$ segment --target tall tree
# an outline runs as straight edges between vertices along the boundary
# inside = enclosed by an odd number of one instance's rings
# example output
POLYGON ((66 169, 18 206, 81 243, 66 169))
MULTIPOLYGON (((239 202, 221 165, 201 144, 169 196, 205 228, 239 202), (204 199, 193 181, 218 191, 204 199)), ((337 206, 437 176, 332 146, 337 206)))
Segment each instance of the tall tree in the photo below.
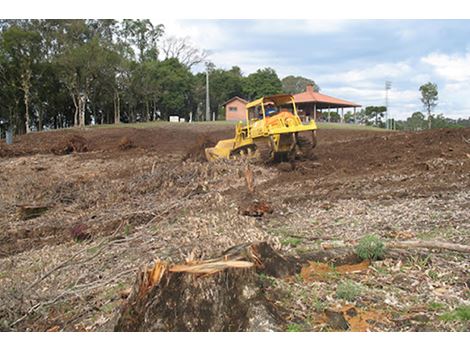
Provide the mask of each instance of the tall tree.
POLYGON ((147 60, 157 60, 158 56, 158 49, 157 44, 164 31, 164 26, 161 24, 154 26, 150 20, 146 19, 143 20, 139 19, 138 20, 124 19, 122 26, 122 31, 127 40, 133 45, 137 47, 139 53, 138 57, 140 62, 147 60))
POLYGON ((421 100, 428 115, 428 128, 431 129, 432 125, 432 118, 431 114, 433 109, 437 106, 438 96, 438 89, 436 83, 429 82, 419 87, 421 94, 421 100))
POLYGON ((161 52, 164 59, 175 58, 179 60, 182 64, 186 66, 190 69, 195 65, 203 63, 206 59, 208 55, 208 52, 200 49, 191 44, 189 37, 180 38, 173 36, 168 36, 163 39, 161 45, 161 52))
POLYGON ((245 94, 248 99, 252 100, 263 96, 277 94, 282 92, 282 83, 274 69, 270 68, 265 68, 263 69, 258 69, 256 72, 249 75, 243 80, 243 90, 245 94))
POLYGON ((32 79, 34 67, 40 60, 42 48, 41 36, 37 32, 29 30, 28 28, 21 28, 17 26, 12 26, 5 31, 2 36, 2 45, 4 51, 11 62, 18 70, 18 75, 19 87, 23 93, 24 115, 24 130, 27 134, 31 131, 30 110, 30 98, 32 79))

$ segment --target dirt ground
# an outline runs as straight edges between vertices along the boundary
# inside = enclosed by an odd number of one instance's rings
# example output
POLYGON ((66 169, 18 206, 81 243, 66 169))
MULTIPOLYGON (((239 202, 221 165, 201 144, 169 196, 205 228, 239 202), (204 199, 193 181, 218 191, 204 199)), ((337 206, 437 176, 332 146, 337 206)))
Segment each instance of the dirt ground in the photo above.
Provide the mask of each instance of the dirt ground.
MULTIPOLYGON (((394 240, 436 240, 470 245, 470 129, 437 130, 414 133, 329 129, 319 130, 314 160, 296 161, 293 165, 251 165, 257 197, 268 203, 273 212, 259 217, 246 216, 240 211, 247 193, 244 174, 247 162, 243 160, 204 162, 190 154, 198 140, 216 140, 233 136, 233 126, 208 124, 163 124, 149 128, 94 128, 35 133, 18 138, 11 147, 0 141, 0 329, 19 331, 113 331, 117 315, 140 268, 156 259, 179 262, 190 256, 204 258, 219 254, 230 247, 248 242, 266 241, 281 253, 296 256, 336 246, 353 246, 365 235, 374 234, 386 242, 394 240)), ((312 262, 297 275, 281 279, 262 275, 264 291, 284 317, 286 331, 469 331, 470 259, 468 254, 439 250, 409 249, 367 264, 344 268, 333 264, 312 262)))

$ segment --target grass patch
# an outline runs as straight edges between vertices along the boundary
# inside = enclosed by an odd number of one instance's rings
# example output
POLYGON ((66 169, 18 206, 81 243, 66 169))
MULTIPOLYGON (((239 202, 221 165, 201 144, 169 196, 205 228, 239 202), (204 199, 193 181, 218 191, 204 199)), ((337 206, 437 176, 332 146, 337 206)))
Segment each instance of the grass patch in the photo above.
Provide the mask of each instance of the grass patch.
POLYGON ((428 309, 432 311, 438 311, 442 310, 446 307, 445 304, 438 302, 430 302, 428 305, 428 309))
POLYGON ((265 284, 269 286, 271 286, 275 284, 275 279, 273 277, 269 276, 264 273, 260 273, 259 276, 260 280, 265 284))
POLYGON ((374 235, 367 235, 361 239, 355 249, 356 254, 363 260, 375 260, 383 258, 384 253, 385 249, 384 243, 378 236, 374 235))
POLYGON ((139 128, 143 129, 148 128, 162 127, 171 126, 177 126, 183 128, 192 125, 218 126, 231 125, 235 126, 237 122, 231 121, 220 120, 216 121, 195 121, 191 123, 177 123, 166 121, 154 121, 144 122, 128 123, 112 124, 90 125, 85 127, 94 129, 99 128, 139 128))
POLYGON ((290 245, 294 247, 295 247, 301 243, 302 241, 301 239, 292 237, 288 237, 282 240, 281 239, 281 244, 286 245, 290 245))
POLYGON ((448 321, 448 322, 453 321, 460 321, 465 322, 470 321, 470 305, 463 305, 459 307, 458 306, 455 310, 442 314, 440 317, 441 320, 448 321))
POLYGON ((123 234, 125 237, 129 236, 132 230, 132 225, 130 224, 126 224, 124 228, 124 230, 123 234))
POLYGON ((339 123, 318 122, 317 125, 319 129, 339 129, 356 130, 377 131, 385 132, 389 132, 392 130, 387 130, 385 129, 372 126, 361 125, 357 124, 339 123))
POLYGON ((285 331, 290 332, 302 332, 303 330, 302 326, 299 324, 297 324, 293 323, 295 324, 290 324, 287 326, 287 330, 285 331))
POLYGON ((352 281, 348 280, 347 281, 343 281, 338 284, 336 291, 336 297, 340 299, 343 299, 349 301, 354 301, 357 297, 361 295, 362 291, 362 289, 360 285, 352 281))

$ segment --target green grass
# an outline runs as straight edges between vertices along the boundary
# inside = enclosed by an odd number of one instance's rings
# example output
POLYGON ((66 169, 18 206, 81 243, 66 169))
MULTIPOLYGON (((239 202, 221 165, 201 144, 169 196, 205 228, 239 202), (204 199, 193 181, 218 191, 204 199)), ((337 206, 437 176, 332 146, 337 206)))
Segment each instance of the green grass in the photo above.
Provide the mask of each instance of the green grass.
POLYGON ((361 259, 366 260, 376 260, 382 258, 384 254, 385 248, 384 242, 377 236, 370 234, 372 235, 367 235, 360 239, 359 242, 355 248, 356 253, 361 259))
POLYGON ((289 324, 287 327, 287 332, 302 332, 303 330, 301 325, 297 324, 289 324))
POLYGON ((354 301, 357 297, 361 295, 362 291, 362 289, 360 285, 352 281, 348 280, 339 283, 336 290, 336 297, 340 299, 343 299, 349 301, 354 301))
POLYGON ((163 127, 172 126, 180 128, 184 128, 191 125, 196 125, 203 126, 201 125, 210 126, 235 126, 237 122, 231 121, 219 120, 221 121, 195 121, 190 124, 188 123, 177 123, 166 121, 155 121, 143 122, 129 123, 111 124, 89 125, 85 127, 94 129, 99 128, 138 128, 143 129, 148 128, 163 127))
POLYGON ((286 245, 290 245, 294 247, 298 245, 302 242, 302 240, 298 238, 289 237, 282 240, 281 239, 281 244, 286 245))
POLYGON ((338 123, 318 122, 317 125, 319 129, 338 129, 357 130, 376 131, 385 132, 389 132, 392 130, 387 130, 385 129, 372 126, 360 125, 356 124, 340 123, 338 123))
MULTIPOLYGON (((237 122, 233 121, 217 120, 219 121, 195 121, 190 124, 186 123, 176 123, 165 121, 155 121, 145 122, 127 123, 113 124, 91 125, 85 127, 89 128, 149 128, 170 126, 178 126, 182 128, 189 125, 224 126, 235 126, 237 122)), ((319 122, 317 124, 319 129, 337 129, 354 130, 373 131, 384 132, 391 131, 386 129, 370 126, 361 125, 342 123, 335 123, 319 122)))
POLYGON ((470 305, 462 305, 454 310, 443 314, 439 318, 445 321, 461 321, 463 322, 470 321, 470 305))
POLYGON ((432 311, 437 311, 441 310, 445 308, 445 304, 438 302, 430 302, 428 305, 428 309, 432 311))

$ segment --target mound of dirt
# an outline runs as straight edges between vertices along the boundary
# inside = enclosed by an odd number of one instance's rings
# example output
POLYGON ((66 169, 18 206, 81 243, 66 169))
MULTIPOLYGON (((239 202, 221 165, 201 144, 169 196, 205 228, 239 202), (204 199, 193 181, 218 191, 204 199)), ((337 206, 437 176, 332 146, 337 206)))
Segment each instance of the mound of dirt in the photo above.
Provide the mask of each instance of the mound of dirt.
POLYGON ((9 157, 13 155, 12 150, 6 145, 2 143, 0 143, 0 156, 1 158, 5 157, 9 157))
POLYGON ((207 161, 205 153, 205 149, 213 147, 217 144, 211 138, 206 135, 199 135, 196 140, 196 142, 187 149, 185 154, 183 157, 183 161, 189 160, 194 161, 203 162, 207 161))
POLYGON ((135 146, 133 142, 129 137, 125 136, 120 140, 119 145, 119 149, 122 150, 127 150, 132 148, 135 146))
POLYGON ((59 155, 75 153, 81 153, 89 151, 88 140, 83 136, 76 134, 71 135, 73 136, 68 136, 64 141, 59 142, 57 146, 52 148, 51 151, 55 154, 59 155))

